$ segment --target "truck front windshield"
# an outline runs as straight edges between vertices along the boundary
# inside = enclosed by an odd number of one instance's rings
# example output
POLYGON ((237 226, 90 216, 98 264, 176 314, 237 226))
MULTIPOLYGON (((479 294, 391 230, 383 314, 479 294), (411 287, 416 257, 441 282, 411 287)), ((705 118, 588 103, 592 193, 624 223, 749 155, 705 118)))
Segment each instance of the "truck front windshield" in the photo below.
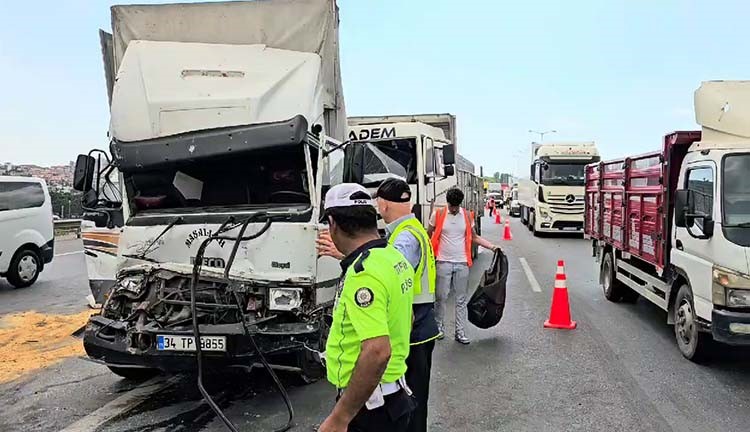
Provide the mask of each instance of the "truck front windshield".
POLYGON ((247 208, 309 206, 311 201, 304 147, 298 145, 252 151, 243 153, 162 166, 150 170, 124 173, 126 187, 132 213, 175 213, 197 211, 229 211, 247 208))
POLYGON ((750 176, 747 175, 750 171, 750 154, 737 154, 725 156, 723 166, 723 178, 722 182, 723 188, 723 225, 730 227, 750 228, 750 176))
POLYGON ((404 179, 409 183, 416 183, 417 179, 416 139, 412 138, 407 139, 396 139, 356 143, 363 146, 361 163, 362 169, 362 178, 356 181, 366 186, 373 186, 378 184, 388 177, 397 176, 404 179))
POLYGON ((541 180, 541 184, 546 185, 584 186, 584 173, 585 163, 562 163, 550 162, 542 165, 541 180))

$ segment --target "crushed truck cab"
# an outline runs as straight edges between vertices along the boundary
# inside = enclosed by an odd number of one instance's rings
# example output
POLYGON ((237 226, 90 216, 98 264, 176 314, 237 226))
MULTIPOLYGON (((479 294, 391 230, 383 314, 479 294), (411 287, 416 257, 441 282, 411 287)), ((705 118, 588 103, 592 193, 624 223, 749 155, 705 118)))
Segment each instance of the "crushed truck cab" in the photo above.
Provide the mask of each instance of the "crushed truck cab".
POLYGON ((305 378, 316 379, 324 373, 317 354, 323 350, 340 271, 337 261, 315 254, 324 188, 331 184, 327 151, 345 140, 347 131, 338 52, 338 10, 334 0, 312 0, 304 2, 264 1, 191 4, 113 6, 112 15, 113 34, 101 33, 111 111, 108 160, 111 170, 88 154, 79 156, 75 182, 93 212, 116 208, 122 213, 122 227, 113 249, 117 268, 104 299, 101 313, 89 319, 83 344, 90 358, 125 376, 137 376, 139 370, 194 371, 198 347, 206 367, 234 366, 251 367, 255 358, 268 359, 275 368, 300 372, 305 378), (102 190, 118 190, 118 201, 102 199, 102 190), (100 186, 104 178, 116 173, 117 185, 100 186))

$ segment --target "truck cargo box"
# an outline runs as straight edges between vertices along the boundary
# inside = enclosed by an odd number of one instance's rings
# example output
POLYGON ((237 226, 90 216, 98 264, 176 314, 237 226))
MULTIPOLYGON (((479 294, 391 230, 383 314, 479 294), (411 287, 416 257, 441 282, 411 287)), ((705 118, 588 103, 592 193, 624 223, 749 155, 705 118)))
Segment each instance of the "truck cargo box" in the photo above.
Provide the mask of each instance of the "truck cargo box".
POLYGON ((669 261, 668 248, 670 241, 672 211, 680 167, 690 145, 701 138, 701 131, 680 131, 665 135, 662 150, 621 159, 600 162, 588 165, 585 172, 585 216, 584 231, 587 236, 607 243, 620 250, 663 269, 669 261))

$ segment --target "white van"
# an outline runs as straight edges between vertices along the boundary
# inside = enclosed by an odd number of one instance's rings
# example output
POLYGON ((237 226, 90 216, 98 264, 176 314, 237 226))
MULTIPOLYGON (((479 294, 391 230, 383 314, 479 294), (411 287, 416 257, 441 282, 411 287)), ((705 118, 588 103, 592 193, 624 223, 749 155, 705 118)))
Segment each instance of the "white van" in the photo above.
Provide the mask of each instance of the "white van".
POLYGON ((14 286, 18 288, 29 286, 34 283, 46 264, 52 261, 54 254, 54 232, 51 200, 45 181, 37 178, 24 177, 0 176, 0 276, 5 277, 14 286))

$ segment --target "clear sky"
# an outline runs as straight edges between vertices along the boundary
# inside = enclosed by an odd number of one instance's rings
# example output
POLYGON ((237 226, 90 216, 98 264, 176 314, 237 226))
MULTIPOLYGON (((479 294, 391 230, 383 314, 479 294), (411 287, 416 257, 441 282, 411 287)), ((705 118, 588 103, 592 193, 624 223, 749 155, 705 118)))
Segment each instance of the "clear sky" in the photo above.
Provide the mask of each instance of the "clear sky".
MULTIPOLYGON (((588 0, 550 1, 341 0, 341 53, 345 96, 349 115, 449 112, 458 115, 459 151, 488 172, 524 170, 529 158, 530 129, 560 131, 545 140, 596 140, 604 159, 657 149, 662 135, 671 130, 697 128, 692 113, 692 93, 704 79, 750 79, 750 24, 750 1, 740 0, 588 0)), ((51 164, 65 163, 91 147, 107 147, 108 111, 97 31, 99 27, 109 29, 109 1, 89 0, 51 1, 0 2, 0 162, 51 164)))

